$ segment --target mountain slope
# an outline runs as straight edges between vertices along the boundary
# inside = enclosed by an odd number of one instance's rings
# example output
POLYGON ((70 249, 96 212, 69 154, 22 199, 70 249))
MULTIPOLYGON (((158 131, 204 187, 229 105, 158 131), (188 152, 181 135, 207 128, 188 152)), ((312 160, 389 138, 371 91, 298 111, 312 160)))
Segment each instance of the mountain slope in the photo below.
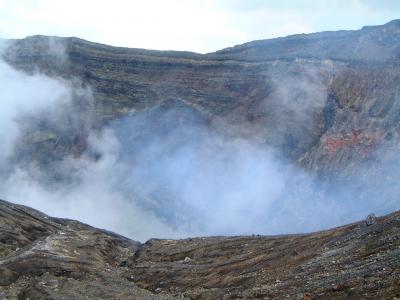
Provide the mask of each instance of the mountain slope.
POLYGON ((0 201, 0 297, 24 299, 82 299, 86 298, 129 299, 135 298, 152 299, 168 299, 172 297, 199 299, 221 298, 228 299, 247 298, 288 299, 393 299, 400 294, 400 212, 382 217, 312 234, 276 236, 220 237, 197 238, 182 240, 150 240, 143 244, 125 238, 118 235, 71 220, 53 218, 27 207, 0 201))
POLYGON ((400 52, 399 43, 399 33, 400 20, 393 20, 383 25, 375 26, 365 26, 361 30, 337 31, 322 32, 309 34, 301 34, 280 38, 265 40, 255 41, 222 50, 216 52, 216 57, 220 57, 224 59, 242 59, 250 61, 257 60, 268 60, 283 59, 287 60, 304 59, 329 59, 337 61, 362 61, 383 62, 391 60, 398 60, 400 52))

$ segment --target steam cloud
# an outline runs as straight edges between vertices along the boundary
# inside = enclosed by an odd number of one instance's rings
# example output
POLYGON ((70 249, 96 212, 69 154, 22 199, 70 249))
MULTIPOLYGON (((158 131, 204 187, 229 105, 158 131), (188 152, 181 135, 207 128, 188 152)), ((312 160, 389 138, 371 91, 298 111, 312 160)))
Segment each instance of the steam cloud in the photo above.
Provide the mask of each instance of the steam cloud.
MULTIPOLYGON (((275 149, 244 139, 226 137, 208 128, 190 108, 176 102, 171 108, 158 107, 113 121, 100 130, 91 128, 90 113, 93 99, 90 90, 73 83, 39 74, 27 75, 0 61, 0 137, 3 146, 0 156, 0 198, 31 206, 54 216, 72 218, 141 240, 153 237, 174 238, 203 235, 270 234, 314 231, 359 219, 372 211, 385 212, 398 208, 398 200, 377 199, 349 200, 355 192, 343 187, 336 187, 337 193, 321 187, 321 183, 310 175, 287 162, 275 149), (45 160, 35 157, 33 148, 25 149, 26 145, 44 144, 50 139, 56 150, 67 153, 61 160, 45 160), (73 138, 76 132, 83 132, 87 139, 86 151, 78 155, 73 155, 60 145, 69 143, 68 137, 73 138), (80 117, 76 105, 84 106, 90 117, 80 117), (41 123, 51 129, 49 133, 43 133, 41 123), (65 137, 61 142, 54 132, 65 137)), ((307 109, 324 104, 326 94, 320 84, 316 86, 291 78, 298 83, 296 89, 307 100, 300 105, 307 109)), ((284 86, 279 86, 275 96, 284 99, 287 107, 291 107, 292 100, 284 86)), ((296 118, 307 120, 307 110, 297 111, 296 118)))

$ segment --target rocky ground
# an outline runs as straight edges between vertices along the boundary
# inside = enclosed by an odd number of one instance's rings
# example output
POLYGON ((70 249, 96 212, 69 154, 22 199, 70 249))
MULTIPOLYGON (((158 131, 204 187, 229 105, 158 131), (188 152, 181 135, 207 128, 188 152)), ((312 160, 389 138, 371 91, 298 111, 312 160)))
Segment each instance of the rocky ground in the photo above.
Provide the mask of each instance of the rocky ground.
POLYGON ((54 218, 27 207, 0 201, 0 299, 170 299, 174 298, 207 299, 387 299, 394 300, 400 298, 400 212, 377 218, 373 218, 330 230, 308 234, 276 236, 251 236, 195 238, 182 240, 164 240, 152 239, 143 244, 104 230, 97 229, 76 221, 54 218))

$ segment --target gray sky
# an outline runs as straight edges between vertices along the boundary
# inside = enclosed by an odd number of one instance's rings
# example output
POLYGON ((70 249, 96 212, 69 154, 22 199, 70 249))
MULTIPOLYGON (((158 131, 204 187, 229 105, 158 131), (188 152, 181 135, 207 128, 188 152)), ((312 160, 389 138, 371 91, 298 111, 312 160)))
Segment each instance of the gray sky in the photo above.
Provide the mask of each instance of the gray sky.
POLYGON ((253 40, 269 38, 298 33, 306 33, 325 30, 358 29, 365 25, 383 24, 393 19, 400 18, 400 0, 282 0, 278 1, 268 0, 112 0, 0 0, 0 37, 9 38, 21 38, 29 35, 38 34, 64 36, 76 36, 89 40, 114 45, 141 48, 183 50, 202 52, 209 52, 253 40))

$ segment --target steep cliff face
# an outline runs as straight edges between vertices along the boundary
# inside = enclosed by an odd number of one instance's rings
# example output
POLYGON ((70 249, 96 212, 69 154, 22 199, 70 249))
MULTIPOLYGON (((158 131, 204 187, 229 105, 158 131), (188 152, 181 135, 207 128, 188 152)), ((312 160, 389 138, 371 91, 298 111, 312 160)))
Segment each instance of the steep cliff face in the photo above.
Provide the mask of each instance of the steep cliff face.
MULTIPOLYGON (((95 124, 174 101, 179 102, 195 111, 212 127, 225 133, 250 139, 278 148, 290 159, 309 169, 316 170, 323 175, 329 175, 348 167, 347 176, 355 169, 353 165, 374 157, 375 150, 396 140, 399 86, 400 24, 397 20, 381 26, 365 27, 361 30, 320 33, 253 42, 204 55, 185 52, 172 52, 119 48, 97 44, 74 38, 63 38, 36 36, 14 41, 3 56, 8 63, 27 72, 38 70, 47 74, 75 80, 80 85, 92 88, 94 99, 93 105, 84 109, 93 111, 95 124)), ((78 139, 84 137, 84 133, 77 133, 78 139)))
POLYGON ((400 294, 400 216, 398 212, 387 216, 312 234, 283 236, 215 237, 180 240, 151 240, 142 244, 112 233, 94 228, 76 221, 54 218, 27 207, 0 201, 0 297, 6 299, 183 299, 257 299, 396 299, 400 294))

